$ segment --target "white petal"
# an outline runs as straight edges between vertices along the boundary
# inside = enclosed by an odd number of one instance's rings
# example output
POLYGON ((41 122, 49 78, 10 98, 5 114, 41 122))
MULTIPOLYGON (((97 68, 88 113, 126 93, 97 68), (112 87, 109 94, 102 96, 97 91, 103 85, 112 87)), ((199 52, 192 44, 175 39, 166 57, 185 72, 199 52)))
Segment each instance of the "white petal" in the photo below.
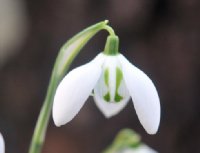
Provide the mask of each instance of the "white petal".
POLYGON ((89 96, 93 89, 100 76, 102 71, 101 66, 104 60, 104 57, 100 53, 95 59, 88 63, 84 65, 74 69, 67 74, 61 82, 58 87, 54 98, 53 111, 53 118, 56 125, 59 126, 65 124, 73 119, 74 117, 79 111, 89 96))
POLYGON ((154 134, 157 132, 160 121, 160 103, 157 91, 154 85, 149 77, 143 72, 130 63, 123 55, 120 55, 119 58, 120 61, 122 66, 122 70, 125 82, 133 101, 136 112, 141 123, 146 131, 150 134, 154 134))
POLYGON ((0 153, 4 153, 5 151, 5 146, 3 137, 0 132, 0 153))

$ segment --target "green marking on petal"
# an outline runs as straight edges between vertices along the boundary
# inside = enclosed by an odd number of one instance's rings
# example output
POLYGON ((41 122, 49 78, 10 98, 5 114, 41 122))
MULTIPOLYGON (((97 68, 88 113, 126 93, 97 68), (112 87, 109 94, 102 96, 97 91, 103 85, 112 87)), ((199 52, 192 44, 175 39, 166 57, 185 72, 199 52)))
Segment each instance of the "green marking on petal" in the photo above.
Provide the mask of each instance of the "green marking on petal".
POLYGON ((123 77, 123 75, 121 70, 118 66, 116 69, 116 92, 118 90, 123 77))
POLYGON ((114 97, 115 102, 119 102, 124 98, 121 96, 116 92, 115 95, 115 99, 114 97))
POLYGON ((118 90, 120 86, 121 82, 123 78, 123 75, 121 70, 118 66, 116 69, 116 86, 115 99, 114 97, 115 102, 119 102, 124 98, 118 94, 118 90))
POLYGON ((108 88, 109 84, 109 70, 110 69, 106 68, 104 74, 104 79, 105 83, 107 86, 108 88))
MULTIPOLYGON (((120 102, 123 98, 120 94, 119 96, 118 90, 120 86, 121 82, 123 78, 123 75, 121 69, 118 67, 116 67, 116 87, 114 101, 116 102, 120 102)), ((107 67, 104 72, 104 80, 107 87, 109 87, 109 70, 107 67)), ((109 92, 107 93, 105 93, 107 94, 103 96, 105 97, 103 97, 106 102, 110 102, 111 100, 111 96, 109 92)))
MULTIPOLYGON (((104 72, 104 80, 107 87, 109 87, 109 70, 107 67, 104 72)), ((111 99, 109 91, 106 95, 103 96, 105 97, 103 97, 106 102, 110 102, 111 99)))
POLYGON ((110 93, 109 92, 104 96, 104 100, 108 102, 110 102, 110 93))

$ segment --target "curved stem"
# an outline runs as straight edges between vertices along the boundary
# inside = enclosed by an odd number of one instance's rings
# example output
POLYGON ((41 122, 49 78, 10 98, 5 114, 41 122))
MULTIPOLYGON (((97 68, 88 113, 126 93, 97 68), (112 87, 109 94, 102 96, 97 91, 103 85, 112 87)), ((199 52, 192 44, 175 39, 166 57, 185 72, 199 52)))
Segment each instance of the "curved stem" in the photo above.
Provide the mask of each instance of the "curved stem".
POLYGON ((110 35, 115 36, 115 32, 114 32, 113 28, 108 25, 106 25, 105 24, 104 29, 108 31, 110 35))

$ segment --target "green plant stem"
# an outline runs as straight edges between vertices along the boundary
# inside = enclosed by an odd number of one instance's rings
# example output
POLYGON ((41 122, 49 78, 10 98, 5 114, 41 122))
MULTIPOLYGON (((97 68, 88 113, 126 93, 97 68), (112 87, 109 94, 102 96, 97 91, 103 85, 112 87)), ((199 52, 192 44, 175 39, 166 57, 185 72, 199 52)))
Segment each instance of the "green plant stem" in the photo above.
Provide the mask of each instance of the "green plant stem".
POLYGON ((106 26, 105 24, 104 29, 108 31, 111 36, 115 36, 115 33, 113 29, 111 29, 113 28, 107 25, 106 26))
POLYGON ((53 96, 55 92, 56 88, 56 84, 57 84, 54 79, 51 79, 47 93, 47 95, 44 101, 44 105, 43 105, 41 110, 40 113, 35 129, 31 144, 30 148, 29 153, 40 153, 44 142, 45 136, 46 131, 48 123, 49 123, 49 119, 51 114, 51 110, 53 102, 53 96))

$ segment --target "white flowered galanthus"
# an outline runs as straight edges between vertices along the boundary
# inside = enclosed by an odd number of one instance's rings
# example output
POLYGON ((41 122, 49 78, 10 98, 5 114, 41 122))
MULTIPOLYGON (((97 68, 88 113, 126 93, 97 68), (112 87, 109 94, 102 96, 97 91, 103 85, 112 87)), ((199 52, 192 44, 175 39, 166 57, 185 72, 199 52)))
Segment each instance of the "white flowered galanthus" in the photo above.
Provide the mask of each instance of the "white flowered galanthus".
POLYGON ((0 153, 5 153, 5 146, 3 137, 1 133, 0 134, 0 153))
POLYGON ((150 78, 143 72, 128 61, 122 54, 118 53, 118 36, 109 36, 107 40, 106 45, 104 52, 99 54, 90 62, 86 64, 76 68, 69 72, 60 83, 57 88, 54 99, 53 110, 53 118, 56 125, 60 126, 67 123, 73 119, 80 110, 90 95, 94 95, 94 100, 96 104, 103 114, 108 118, 113 116, 119 113, 127 104, 131 97, 140 122, 143 126, 146 131, 150 134, 154 134, 157 132, 160 120, 160 104, 158 94, 156 89, 150 78))

